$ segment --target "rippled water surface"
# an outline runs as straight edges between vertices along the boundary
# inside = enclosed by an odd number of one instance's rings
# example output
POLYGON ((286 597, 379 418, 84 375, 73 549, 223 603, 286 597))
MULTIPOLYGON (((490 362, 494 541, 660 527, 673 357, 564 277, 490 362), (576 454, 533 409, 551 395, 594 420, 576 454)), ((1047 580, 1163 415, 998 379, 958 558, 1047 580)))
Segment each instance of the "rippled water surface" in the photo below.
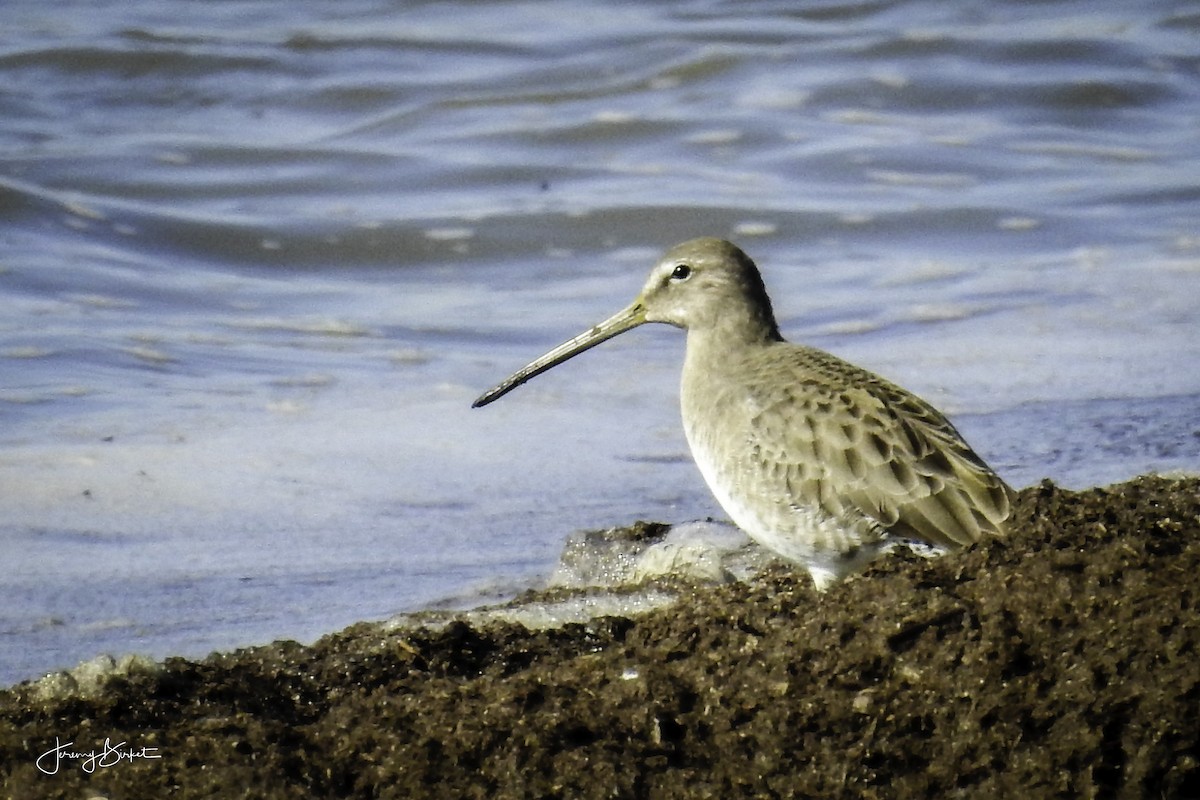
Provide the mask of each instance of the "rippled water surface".
POLYGON ((882 372, 948 410, 977 449, 1016 486, 1049 477, 1076 487, 1111 482, 1143 472, 1200 469, 1200 12, 1193 4, 1093 2, 572 3, 42 2, 7 0, 0 8, 0 529, 0 684, 106 652, 193 655, 285 637, 308 639, 346 624, 444 600, 507 591, 545 572, 569 531, 649 517, 677 522, 719 513, 689 459, 675 410, 682 335, 645 327, 559 368, 485 410, 470 411, 470 400, 505 374, 629 301, 659 251, 692 235, 733 237, 761 264, 785 333, 882 372))

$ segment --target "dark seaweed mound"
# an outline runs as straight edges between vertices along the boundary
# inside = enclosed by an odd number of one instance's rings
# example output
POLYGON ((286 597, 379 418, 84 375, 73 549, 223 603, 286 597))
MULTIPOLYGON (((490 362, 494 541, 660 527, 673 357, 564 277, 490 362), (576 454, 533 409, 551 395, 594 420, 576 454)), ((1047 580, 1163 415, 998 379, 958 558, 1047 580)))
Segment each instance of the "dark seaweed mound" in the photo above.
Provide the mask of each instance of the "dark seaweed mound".
POLYGON ((876 797, 880 798, 979 797, 1200 797, 1200 481, 1146 477, 1105 489, 1071 493, 1047 483, 1021 491, 1014 535, 943 559, 889 558, 866 575, 817 595, 802 574, 774 568, 753 581, 695 590, 686 602, 634 619, 610 618, 534 633, 512 624, 392 631, 362 623, 305 647, 285 641, 194 662, 178 659, 117 675, 95 694, 45 692, 28 683, 0 693, 0 795, 7 797, 324 797, 876 797), (136 759, 86 773, 77 760, 46 776, 34 764, 57 738, 91 749, 108 740, 157 749, 160 759, 136 759))

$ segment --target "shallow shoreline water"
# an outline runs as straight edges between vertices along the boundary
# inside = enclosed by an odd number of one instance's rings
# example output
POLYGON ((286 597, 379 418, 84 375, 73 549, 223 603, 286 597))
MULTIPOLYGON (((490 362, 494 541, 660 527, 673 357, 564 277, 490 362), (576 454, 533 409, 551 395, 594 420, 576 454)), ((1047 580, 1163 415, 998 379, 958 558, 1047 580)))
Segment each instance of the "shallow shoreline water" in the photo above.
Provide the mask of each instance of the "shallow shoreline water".
POLYGON ((1194 716, 1200 631, 1194 623, 1200 588, 1200 479, 1145 477, 1111 487, 1072 492, 1046 482, 1020 491, 1012 534, 937 560, 895 556, 819 596, 795 570, 775 566, 748 581, 711 586, 660 585, 679 599, 664 609, 531 630, 513 623, 431 619, 424 625, 358 624, 306 647, 287 641, 191 661, 126 662, 85 684, 47 681, 0 690, 0 788, 7 796, 76 797, 84 790, 125 798, 251 793, 260 797, 700 797, 779 793, 827 797, 1062 796, 1195 797, 1200 786, 1200 724, 1194 716))

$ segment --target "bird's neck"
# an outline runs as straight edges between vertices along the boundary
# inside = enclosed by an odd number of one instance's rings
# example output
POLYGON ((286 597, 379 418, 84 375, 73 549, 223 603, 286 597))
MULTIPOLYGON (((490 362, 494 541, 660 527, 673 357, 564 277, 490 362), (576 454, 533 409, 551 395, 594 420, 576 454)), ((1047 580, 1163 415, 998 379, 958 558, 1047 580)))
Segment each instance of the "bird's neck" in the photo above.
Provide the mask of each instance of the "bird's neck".
POLYGON ((772 317, 768 315, 753 317, 735 317, 731 319, 717 321, 713 325, 689 329, 687 335, 686 368, 707 373, 719 373, 729 368, 732 362, 750 350, 766 347, 784 341, 772 317))

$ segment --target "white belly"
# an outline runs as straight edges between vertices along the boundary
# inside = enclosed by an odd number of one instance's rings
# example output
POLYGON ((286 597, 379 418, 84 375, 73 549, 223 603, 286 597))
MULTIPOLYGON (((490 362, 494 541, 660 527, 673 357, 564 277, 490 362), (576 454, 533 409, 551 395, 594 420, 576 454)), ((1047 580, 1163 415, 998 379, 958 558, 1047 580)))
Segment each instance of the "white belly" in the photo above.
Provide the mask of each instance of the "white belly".
POLYGON ((741 453, 734 450, 727 432, 699 429, 685 420, 685 434, 698 468, 715 498, 734 523, 759 544, 788 560, 801 564, 809 571, 819 589, 860 569, 880 552, 883 543, 878 535, 863 536, 862 525, 854 525, 825 513, 815 501, 790 495, 785 484, 771 478, 769 466, 757 463, 750 452, 741 453))

